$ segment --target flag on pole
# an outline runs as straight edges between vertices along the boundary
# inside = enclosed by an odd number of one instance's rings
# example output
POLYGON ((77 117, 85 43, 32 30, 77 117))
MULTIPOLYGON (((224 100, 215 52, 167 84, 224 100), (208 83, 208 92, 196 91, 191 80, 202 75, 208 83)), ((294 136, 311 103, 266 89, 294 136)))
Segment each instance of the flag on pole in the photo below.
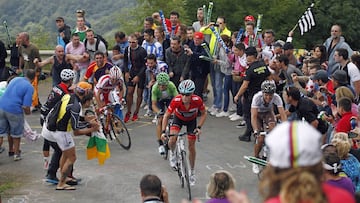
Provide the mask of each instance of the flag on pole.
POLYGON ((88 160, 96 158, 98 159, 99 165, 103 165, 106 159, 110 157, 110 152, 106 137, 105 136, 101 131, 93 133, 92 134, 92 135, 88 142, 87 149, 87 158, 88 160))
POLYGON ((311 28, 315 26, 315 22, 314 17, 312 13, 311 9, 314 5, 315 4, 311 4, 311 5, 305 12, 301 18, 299 19, 298 23, 300 30, 301 35, 302 35, 310 30, 311 30, 311 28))

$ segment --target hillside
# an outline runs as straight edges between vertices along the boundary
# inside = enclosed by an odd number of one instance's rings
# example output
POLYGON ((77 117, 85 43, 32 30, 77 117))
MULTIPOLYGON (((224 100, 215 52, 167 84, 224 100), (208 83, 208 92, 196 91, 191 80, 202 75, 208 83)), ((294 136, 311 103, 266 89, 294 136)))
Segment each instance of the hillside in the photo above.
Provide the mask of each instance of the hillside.
POLYGON ((129 0, 109 0, 105 1, 91 0, 64 0, 60 1, 48 0, 0 0, 0 19, 1 23, 0 32, 0 39, 7 43, 7 39, 5 30, 2 23, 6 20, 8 25, 9 31, 13 41, 14 41, 16 34, 22 31, 28 31, 31 35, 32 40, 39 43, 40 48, 51 47, 55 44, 56 29, 55 18, 61 16, 65 18, 65 23, 69 25, 72 29, 75 25, 76 21, 75 13, 77 9, 84 9, 86 12, 86 20, 90 22, 95 32, 101 34, 110 41, 112 41, 114 31, 121 30, 121 26, 117 19, 118 19, 124 9, 132 7, 135 5, 135 1, 129 0))

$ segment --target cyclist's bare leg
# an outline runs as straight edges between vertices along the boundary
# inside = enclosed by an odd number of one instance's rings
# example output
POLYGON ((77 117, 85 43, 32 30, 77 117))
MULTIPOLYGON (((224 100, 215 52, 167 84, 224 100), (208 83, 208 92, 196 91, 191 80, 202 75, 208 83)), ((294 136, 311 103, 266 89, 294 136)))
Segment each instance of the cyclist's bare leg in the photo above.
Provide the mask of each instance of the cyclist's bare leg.
POLYGON ((133 103, 133 98, 134 90, 135 88, 131 86, 128 86, 128 89, 126 97, 127 103, 127 113, 131 112, 131 108, 133 103))
POLYGON ((195 144, 196 138, 194 135, 195 139, 189 139, 189 136, 188 139, 188 143, 189 157, 190 169, 193 170, 195 165, 196 153, 195 144))
POLYGON ((254 156, 258 158, 259 158, 259 154, 261 150, 264 143, 264 136, 262 135, 257 135, 257 139, 256 137, 257 141, 256 144, 254 146, 254 156))
MULTIPOLYGON (((175 147, 177 139, 177 136, 171 136, 169 139, 168 146, 171 151, 174 152, 175 147)), ((178 130, 171 129, 170 132, 171 135, 177 135, 179 133, 180 129, 178 130)))
POLYGON ((140 89, 138 86, 137 91, 137 95, 136 108, 134 112, 134 114, 138 114, 143 98, 143 89, 140 89))

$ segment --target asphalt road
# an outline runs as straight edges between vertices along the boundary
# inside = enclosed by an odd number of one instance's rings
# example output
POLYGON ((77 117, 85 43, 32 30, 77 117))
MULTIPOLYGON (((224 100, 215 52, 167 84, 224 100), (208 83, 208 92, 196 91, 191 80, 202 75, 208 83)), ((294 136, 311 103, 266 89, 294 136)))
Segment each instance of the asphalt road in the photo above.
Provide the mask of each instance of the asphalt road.
MULTIPOLYGON (((115 142, 109 144, 111 152, 111 158, 107 160, 103 166, 98 165, 97 160, 86 160, 86 148, 88 137, 84 136, 79 136, 75 138, 76 143, 77 159, 74 173, 76 177, 82 178, 81 184, 77 186, 75 191, 55 191, 55 186, 44 182, 45 172, 43 168, 42 147, 43 139, 30 143, 23 140, 21 145, 23 160, 15 162, 7 156, 7 150, 0 155, 0 177, 7 177, 17 183, 15 189, 9 190, 2 194, 2 202, 16 203, 35 202, 95 202, 110 203, 115 202, 124 203, 141 202, 139 186, 139 182, 143 175, 150 173, 158 175, 169 192, 170 202, 178 202, 187 197, 186 190, 180 187, 178 176, 170 167, 167 161, 163 160, 158 153, 157 144, 155 137, 155 127, 149 118, 140 117, 140 121, 127 123, 132 139, 132 148, 128 151, 124 150, 115 142)), ((225 118, 217 118, 209 116, 202 130, 201 142, 196 143, 197 155, 195 168, 197 177, 196 185, 192 187, 193 196, 206 201, 206 186, 212 173, 220 169, 226 170, 232 173, 236 180, 236 189, 245 190, 253 202, 260 202, 261 200, 258 194, 258 177, 251 172, 251 164, 244 159, 243 155, 252 155, 253 143, 239 142, 238 137, 244 130, 235 128, 237 123, 225 118)), ((36 112, 26 118, 35 131, 40 132, 39 113, 36 112)), ((40 89, 41 102, 45 101, 51 87, 49 81, 41 82, 40 89)), ((6 138, 3 145, 8 148, 6 138)), ((141 116, 145 113, 142 109, 141 116)), ((208 107, 211 104, 209 98, 208 107)))

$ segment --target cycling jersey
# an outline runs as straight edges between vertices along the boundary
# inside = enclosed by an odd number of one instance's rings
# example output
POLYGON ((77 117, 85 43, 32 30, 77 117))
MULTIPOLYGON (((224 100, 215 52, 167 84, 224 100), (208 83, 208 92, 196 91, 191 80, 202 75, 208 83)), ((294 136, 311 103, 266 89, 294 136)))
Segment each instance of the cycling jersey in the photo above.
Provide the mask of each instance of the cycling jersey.
POLYGON ((50 111, 55 105, 58 101, 60 101, 63 96, 70 93, 68 89, 68 87, 65 83, 61 82, 61 83, 53 87, 47 99, 46 103, 43 104, 40 111, 41 115, 40 116, 40 121, 41 125, 42 125, 45 118, 50 111))
POLYGON ((103 98, 106 104, 107 104, 110 102, 109 99, 109 95, 110 91, 115 89, 118 85, 121 90, 124 81, 122 77, 116 84, 112 84, 110 79, 110 75, 107 74, 100 77, 98 82, 95 87, 95 91, 94 89, 95 94, 99 92, 99 90, 102 95, 103 93, 103 98))
POLYGON ((257 108, 259 113, 266 112, 272 112, 273 110, 273 105, 277 106, 278 107, 283 107, 283 103, 280 96, 278 94, 274 93, 272 100, 267 104, 265 103, 262 91, 259 91, 259 92, 255 94, 252 100, 251 108, 257 108))
POLYGON ((182 101, 182 95, 178 95, 174 97, 169 106, 167 112, 171 114, 174 113, 176 117, 183 121, 190 121, 196 119, 198 112, 199 111, 203 111, 205 110, 205 106, 202 100, 198 95, 192 94, 191 97, 189 107, 187 109, 182 101))
POLYGON ((173 82, 169 81, 169 85, 168 83, 166 90, 162 91, 160 89, 158 83, 154 83, 156 84, 152 87, 152 91, 151 100, 153 101, 157 101, 167 99, 171 99, 177 95, 178 95, 178 93, 176 87, 173 82))

